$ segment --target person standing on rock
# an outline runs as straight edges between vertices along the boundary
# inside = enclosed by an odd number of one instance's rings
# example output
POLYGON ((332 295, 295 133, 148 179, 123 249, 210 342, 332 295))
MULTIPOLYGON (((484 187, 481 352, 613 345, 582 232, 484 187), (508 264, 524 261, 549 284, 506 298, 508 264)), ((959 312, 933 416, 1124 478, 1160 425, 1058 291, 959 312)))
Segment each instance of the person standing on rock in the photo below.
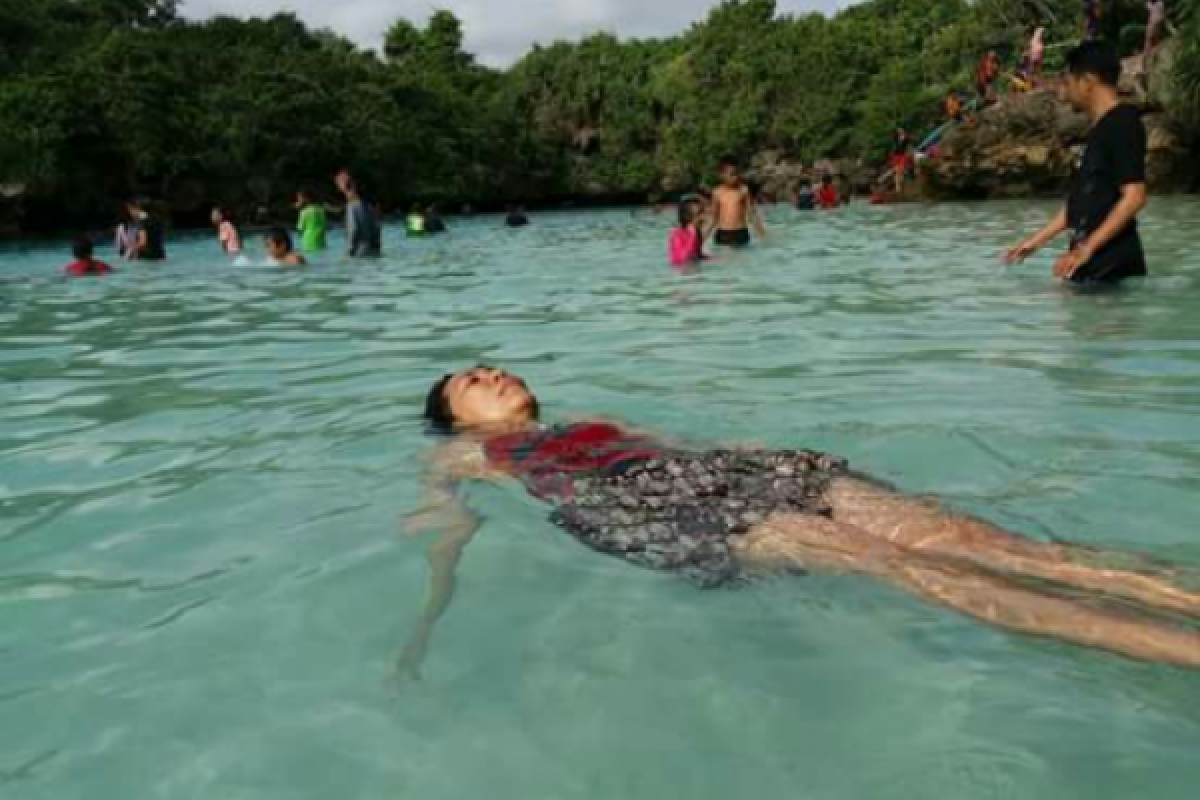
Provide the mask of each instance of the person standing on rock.
POLYGON ((1045 40, 1045 27, 1038 25, 1031 26, 1031 31, 1026 64, 1028 77, 1035 87, 1039 84, 1041 71, 1044 62, 1046 49, 1045 40))
POLYGON ((1143 59, 1149 59, 1162 41, 1167 21, 1167 10, 1165 0, 1150 0, 1147 4, 1148 17, 1144 52, 1143 59))
POLYGON ((1099 38, 1101 33, 1101 25, 1103 14, 1102 4, 1103 0, 1083 0, 1083 37, 1085 41, 1091 41, 1099 38))
POLYGON ((1138 110, 1120 103, 1117 86, 1121 75, 1121 61, 1114 47, 1098 42, 1085 42, 1068 55, 1065 91, 1072 106, 1088 115, 1092 123, 1081 162, 1072 182, 1066 205, 1044 229, 1005 253, 1008 265, 1022 262, 1067 230, 1071 235, 1069 250, 1054 265, 1054 276, 1073 283, 1117 283, 1126 278, 1148 274, 1136 218, 1148 202, 1145 169, 1147 142, 1146 132, 1138 110))
POLYGON ((996 51, 989 51, 982 59, 976 71, 975 78, 975 86, 981 107, 986 107, 995 103, 997 99, 994 84, 1000 74, 1000 62, 996 51))
POLYGON ((908 132, 903 128, 897 128, 893 135, 893 142, 889 163, 897 196, 902 196, 905 191, 906 181, 910 166, 912 157, 911 153, 912 145, 908 132))

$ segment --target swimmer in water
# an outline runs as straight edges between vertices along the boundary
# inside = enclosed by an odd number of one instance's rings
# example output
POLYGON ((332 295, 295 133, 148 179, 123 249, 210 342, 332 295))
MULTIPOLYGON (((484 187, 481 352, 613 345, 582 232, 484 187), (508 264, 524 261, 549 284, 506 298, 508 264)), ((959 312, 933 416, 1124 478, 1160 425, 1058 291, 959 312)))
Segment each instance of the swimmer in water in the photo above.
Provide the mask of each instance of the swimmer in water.
POLYGON ((122 211, 122 217, 116 229, 114 245, 119 258, 127 260, 132 260, 136 258, 137 246, 139 236, 137 224, 127 208, 122 211))
POLYGON ((813 571, 869 576, 967 616, 1010 631, 1108 651, 1134 659, 1200 669, 1200 633, 1169 619, 1200 621, 1200 594, 1170 584, 1163 569, 1146 561, 1135 571, 1109 566, 1115 555, 1072 545, 1034 542, 977 519, 942 509, 930 501, 903 495, 853 470, 835 456, 804 450, 703 450, 674 445, 644 432, 600 420, 555 427, 540 424, 540 402, 519 377, 495 368, 477 367, 441 379, 426 400, 425 417, 433 431, 453 436, 434 452, 424 483, 424 505, 406 519, 408 533, 440 533, 430 552, 431 594, 398 664, 402 672, 415 677, 437 622, 450 604, 458 561, 483 521, 462 501, 463 482, 512 479, 550 508, 549 520, 587 547, 642 567, 674 573, 701 587, 730 586, 759 574, 813 571))
POLYGON ((292 238, 288 231, 283 228, 272 228, 266 235, 264 241, 268 256, 275 265, 282 266, 306 266, 307 262, 303 255, 294 252, 292 238))
POLYGON ((218 234, 218 241, 224 253, 230 256, 240 255, 242 251, 241 239, 237 228, 227 210, 221 207, 215 207, 211 213, 211 221, 218 234))
POLYGON ((379 216, 376 209, 363 198, 357 183, 348 170, 343 169, 335 175, 335 183, 345 198, 347 254, 350 258, 380 258, 382 253, 382 236, 379 216))
POLYGON ((682 270, 706 259, 703 249, 705 236, 702 206, 697 198, 685 197, 679 204, 679 226, 672 231, 668 244, 668 254, 671 265, 677 269, 682 270))
POLYGON ((311 191, 306 189, 298 191, 295 206, 299 213, 297 224, 297 229, 301 237, 302 248, 305 253, 318 253, 325 250, 327 246, 327 218, 325 208, 313 200, 314 196, 311 191))
POLYGON ((73 277, 108 275, 114 270, 107 264, 94 258, 94 244, 90 237, 84 236, 75 240, 72 251, 75 260, 65 268, 66 275, 73 277))
POLYGON ((440 235, 448 232, 448 228, 441 214, 440 208, 437 204, 432 204, 425 210, 425 223, 426 233, 430 235, 440 235))
POLYGON ((419 205, 414 204, 405 220, 406 234, 409 238, 422 237, 427 234, 426 226, 427 220, 425 213, 419 205))
POLYGON ((842 203, 833 176, 827 173, 822 179, 821 187, 817 190, 815 198, 817 207, 822 210, 832 210, 838 208, 842 203))
POLYGON ((816 209, 816 193, 811 181, 804 183, 796 195, 795 204, 796 209, 800 211, 811 211, 816 209))
POLYGON ((505 220, 506 227, 515 228, 525 227, 530 224, 530 220, 526 214, 523 206, 517 205, 513 205, 508 208, 505 220))
POLYGON ((744 247, 751 243, 751 226, 760 239, 767 236, 764 222, 750 190, 743 181, 739 167, 733 158, 724 158, 720 166, 721 185, 712 192, 712 199, 716 221, 716 243, 723 246, 744 247))
POLYGON ((127 256, 130 260, 149 261, 162 261, 166 259, 164 226, 158 217, 150 212, 145 201, 138 199, 132 199, 126 203, 126 210, 135 227, 136 237, 132 251, 127 256))

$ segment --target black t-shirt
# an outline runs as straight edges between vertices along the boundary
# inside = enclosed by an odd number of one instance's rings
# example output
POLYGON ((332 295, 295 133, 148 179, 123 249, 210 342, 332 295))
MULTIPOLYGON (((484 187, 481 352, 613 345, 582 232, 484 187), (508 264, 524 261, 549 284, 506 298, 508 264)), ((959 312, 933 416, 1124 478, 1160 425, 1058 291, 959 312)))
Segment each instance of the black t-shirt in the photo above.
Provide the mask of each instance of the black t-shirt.
POLYGON ((163 224, 153 216, 149 216, 141 221, 140 225, 146 236, 145 246, 140 249, 138 253, 139 260, 164 260, 166 256, 164 242, 163 224))
MULTIPOLYGON (((1122 104, 1113 109, 1094 125, 1087 138, 1085 151, 1071 186, 1067 207, 1073 246, 1081 243, 1103 224, 1121 199, 1121 189, 1126 185, 1145 182, 1146 134, 1139 110, 1122 104)), ((1113 281, 1146 274, 1145 259, 1137 225, 1135 220, 1093 257, 1073 278, 1076 282, 1113 281)))

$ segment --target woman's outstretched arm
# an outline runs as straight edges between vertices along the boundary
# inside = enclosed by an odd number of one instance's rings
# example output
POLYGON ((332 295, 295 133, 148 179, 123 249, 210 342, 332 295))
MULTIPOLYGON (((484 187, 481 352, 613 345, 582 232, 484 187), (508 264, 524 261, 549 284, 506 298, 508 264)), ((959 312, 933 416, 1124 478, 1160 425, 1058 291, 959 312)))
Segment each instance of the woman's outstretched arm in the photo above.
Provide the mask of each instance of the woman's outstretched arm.
POLYGON ((424 476, 422 506, 404 519, 403 528, 407 535, 437 534, 427 553, 430 570, 428 593, 417 623, 398 660, 397 671, 400 678, 419 678, 420 668, 437 624, 450 606, 456 585, 456 572, 466 547, 481 527, 482 519, 465 504, 460 487, 465 480, 486 478, 485 464, 478 443, 454 442, 435 452, 424 476))

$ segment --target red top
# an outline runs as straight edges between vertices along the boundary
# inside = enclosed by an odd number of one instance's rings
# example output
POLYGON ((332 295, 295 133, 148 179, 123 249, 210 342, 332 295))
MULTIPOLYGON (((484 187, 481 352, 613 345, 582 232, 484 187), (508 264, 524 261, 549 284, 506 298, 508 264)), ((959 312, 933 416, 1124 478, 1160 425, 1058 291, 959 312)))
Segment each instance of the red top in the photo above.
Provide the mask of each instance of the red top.
POLYGON ((484 447, 486 457, 492 466, 522 479, 534 496, 547 500, 568 500, 572 494, 571 476, 589 472, 607 472, 621 466, 652 459, 662 455, 661 448, 648 438, 629 434, 614 425, 606 423, 580 423, 547 430, 498 436, 486 441, 484 447))
POLYGON ((112 273, 113 271, 111 267, 103 262, 93 259, 91 260, 78 260, 67 266, 65 269, 66 274, 70 276, 103 275, 112 273))
POLYGON ((840 199, 835 185, 822 185, 816 192, 816 202, 819 207, 823 209, 828 209, 837 208, 840 204, 840 199))

